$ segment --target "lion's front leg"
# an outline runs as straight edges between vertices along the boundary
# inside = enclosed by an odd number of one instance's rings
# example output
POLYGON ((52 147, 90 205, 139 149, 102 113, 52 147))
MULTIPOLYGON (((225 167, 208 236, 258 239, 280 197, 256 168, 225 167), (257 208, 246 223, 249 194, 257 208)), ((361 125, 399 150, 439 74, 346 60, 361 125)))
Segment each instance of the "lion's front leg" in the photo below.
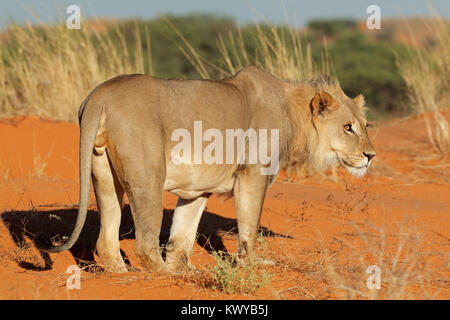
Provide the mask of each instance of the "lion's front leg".
POLYGON ((190 263, 190 255, 194 243, 199 222, 206 205, 209 195, 203 195, 195 199, 189 200, 181 198, 178 199, 177 206, 174 212, 173 220, 170 232, 170 237, 166 248, 167 256, 166 261, 169 268, 172 272, 177 272, 191 266, 190 263))
POLYGON ((260 174, 260 170, 256 167, 249 167, 239 173, 236 179, 234 190, 235 203, 237 212, 237 216, 239 237, 239 247, 238 258, 242 260, 251 256, 255 249, 257 236, 263 204, 267 188, 268 176, 260 174))

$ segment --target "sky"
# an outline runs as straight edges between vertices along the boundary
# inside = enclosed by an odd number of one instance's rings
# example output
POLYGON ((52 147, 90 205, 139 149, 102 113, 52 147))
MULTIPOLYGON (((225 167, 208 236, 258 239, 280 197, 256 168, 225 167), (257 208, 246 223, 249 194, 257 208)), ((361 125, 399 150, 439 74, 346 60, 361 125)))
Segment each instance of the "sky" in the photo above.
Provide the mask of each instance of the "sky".
MULTIPOLYGON (((51 21, 65 10, 68 5, 74 4, 80 7, 83 18, 151 18, 159 15, 170 14, 184 14, 195 12, 215 13, 232 17, 241 24, 251 23, 265 18, 275 24, 286 22, 286 14, 293 25, 301 27, 311 19, 322 18, 353 18, 361 21, 368 17, 366 10, 368 6, 374 4, 379 6, 381 11, 381 19, 391 17, 405 17, 431 15, 426 0, 124 0, 47 0, 43 1, 29 0, 1 0, 0 5, 0 25, 12 19, 20 24, 29 21, 34 21, 32 12, 36 12, 44 21, 51 21)), ((450 18, 450 0, 430 0, 433 6, 443 17, 450 18)))

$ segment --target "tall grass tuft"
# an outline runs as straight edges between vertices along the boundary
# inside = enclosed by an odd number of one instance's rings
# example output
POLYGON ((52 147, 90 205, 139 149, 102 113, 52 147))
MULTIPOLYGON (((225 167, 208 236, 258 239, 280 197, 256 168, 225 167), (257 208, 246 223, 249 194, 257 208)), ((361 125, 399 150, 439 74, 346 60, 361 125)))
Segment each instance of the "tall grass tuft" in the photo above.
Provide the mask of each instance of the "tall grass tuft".
POLYGON ((449 23, 436 14, 434 19, 427 26, 433 30, 433 38, 422 47, 418 47, 413 51, 411 51, 408 59, 398 61, 401 73, 409 89, 409 96, 413 110, 418 113, 430 113, 424 117, 430 143, 435 151, 442 155, 450 154, 450 129, 449 124, 442 112, 450 107, 450 27, 449 23))
POLYGON ((190 60, 203 78, 210 78, 211 74, 218 71, 221 76, 231 76, 246 66, 255 65, 285 80, 303 80, 311 77, 319 73, 330 74, 331 60, 326 51, 322 54, 320 63, 315 63, 312 57, 310 44, 303 42, 302 31, 291 26, 275 26, 268 22, 264 24, 255 24, 254 28, 246 28, 245 35, 240 27, 235 31, 229 31, 227 36, 218 35, 217 43, 221 56, 221 62, 214 64, 202 58, 177 29, 176 31, 181 41, 179 45, 186 58, 190 60))
POLYGON ((46 24, 19 26, 14 23, 7 25, 6 31, 0 36, 0 114, 4 115, 33 114, 47 118, 70 121, 77 121, 77 113, 79 105, 91 90, 100 83, 114 76, 124 73, 151 73, 151 59, 150 54, 144 54, 143 45, 150 45, 148 39, 141 39, 137 29, 135 33, 137 48, 134 52, 128 52, 126 42, 119 28, 114 28, 113 37, 104 35, 96 28, 83 27, 79 30, 68 29, 62 22, 51 26, 46 24), (150 66, 150 70, 143 70, 145 66, 150 66), (120 41, 112 41, 114 36, 120 41))

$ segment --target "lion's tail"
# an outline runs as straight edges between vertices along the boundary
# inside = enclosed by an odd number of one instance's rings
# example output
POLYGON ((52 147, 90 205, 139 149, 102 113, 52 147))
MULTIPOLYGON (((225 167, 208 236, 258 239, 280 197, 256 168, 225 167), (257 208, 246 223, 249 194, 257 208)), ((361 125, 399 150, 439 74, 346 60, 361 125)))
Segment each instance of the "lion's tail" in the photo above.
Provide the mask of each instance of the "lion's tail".
POLYGON ((42 251, 54 253, 70 249, 77 240, 81 232, 85 222, 88 210, 90 187, 91 168, 92 164, 91 161, 94 144, 98 129, 100 120, 104 107, 87 106, 89 99, 89 95, 82 104, 79 112, 80 134, 80 183, 79 204, 77 220, 75 227, 69 239, 64 244, 57 246, 53 245, 47 235, 39 234, 35 237, 34 242, 37 248, 42 251))

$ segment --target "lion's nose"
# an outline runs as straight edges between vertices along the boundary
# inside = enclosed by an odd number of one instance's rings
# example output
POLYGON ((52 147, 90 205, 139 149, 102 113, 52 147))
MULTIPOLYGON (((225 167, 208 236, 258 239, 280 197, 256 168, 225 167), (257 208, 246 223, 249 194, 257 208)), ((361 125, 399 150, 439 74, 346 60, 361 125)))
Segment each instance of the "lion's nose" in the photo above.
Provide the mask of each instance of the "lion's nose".
POLYGON ((364 156, 366 156, 369 162, 372 158, 373 160, 373 157, 377 154, 374 152, 368 152, 370 153, 363 152, 364 156))

